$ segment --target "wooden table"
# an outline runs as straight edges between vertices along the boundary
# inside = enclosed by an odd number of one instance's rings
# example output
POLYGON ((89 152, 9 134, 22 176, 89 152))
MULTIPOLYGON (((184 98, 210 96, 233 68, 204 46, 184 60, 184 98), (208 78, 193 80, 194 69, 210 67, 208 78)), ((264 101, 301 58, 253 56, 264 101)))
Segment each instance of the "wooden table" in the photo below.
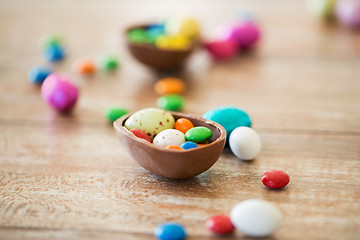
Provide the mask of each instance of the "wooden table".
MULTIPOLYGON (((234 204, 249 198, 265 199, 277 205, 285 215, 282 225, 270 239, 360 239, 360 34, 346 29, 337 24, 327 26, 310 15, 301 0, 251 1, 190 1, 120 1, 116 0, 104 1, 47 1, 43 0, 25 1, 1 0, 0 5, 0 239, 154 239, 152 232, 158 224, 168 221, 177 221, 186 227, 190 239, 215 239, 204 227, 204 221, 214 214, 229 214, 234 204), (185 181, 176 181, 153 176, 136 164, 124 150, 115 135, 114 129, 102 116, 103 109, 111 105, 121 105, 133 111, 156 106, 157 96, 152 87, 158 76, 135 62, 125 49, 120 33, 129 24, 164 18, 177 11, 197 16, 203 25, 205 34, 209 34, 215 25, 226 21, 242 10, 249 11, 256 15, 263 30, 263 40, 256 53, 221 63, 211 63, 205 52, 200 51, 193 56, 186 71, 181 74, 187 85, 185 112, 199 115, 220 105, 234 105, 247 111, 253 120, 253 127, 260 135, 263 146, 260 156, 252 162, 243 162, 226 150, 214 166, 206 173, 185 181), (42 58, 39 40, 45 33, 58 33, 64 37, 68 57, 63 63, 53 66, 56 71, 72 73, 81 87, 79 103, 71 116, 58 115, 41 100, 40 88, 27 82, 27 73, 31 67, 46 64, 42 58), (106 52, 120 55, 122 67, 115 75, 100 71, 91 79, 82 78, 74 73, 72 66, 75 60, 84 57, 97 58, 106 52), (287 187, 279 191, 268 190, 261 182, 261 175, 269 169, 280 169, 289 173, 291 180, 287 187)), ((246 239, 241 232, 226 239, 246 239)))

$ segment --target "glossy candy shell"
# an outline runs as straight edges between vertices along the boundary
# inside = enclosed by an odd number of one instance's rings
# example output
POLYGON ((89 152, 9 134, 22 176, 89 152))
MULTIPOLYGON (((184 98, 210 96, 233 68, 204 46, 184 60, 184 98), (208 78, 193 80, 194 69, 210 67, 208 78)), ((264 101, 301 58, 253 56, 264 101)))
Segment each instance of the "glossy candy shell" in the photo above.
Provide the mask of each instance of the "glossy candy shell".
POLYGON ((175 78, 171 78, 169 77, 170 78, 165 78, 161 79, 157 82, 156 83, 154 87, 155 91, 160 95, 173 94, 179 94, 183 93, 185 89, 185 85, 183 81, 180 79, 175 78))
POLYGON ((175 94, 168 94, 170 95, 165 95, 159 98, 157 102, 158 107, 165 110, 172 111, 181 111, 184 105, 184 99, 181 95, 175 94))
POLYGON ((278 170, 272 170, 265 172, 262 176, 262 183, 266 186, 273 189, 277 189, 285 187, 288 184, 290 180, 290 178, 288 174, 282 171, 278 170))
POLYGON ((113 122, 122 116, 123 116, 130 112, 129 111, 125 109, 118 107, 110 107, 106 109, 105 108, 104 114, 105 118, 110 122, 113 122))
POLYGON ((239 230, 247 235, 254 237, 265 237, 271 235, 280 225, 282 221, 282 215, 279 209, 273 204, 267 201, 258 199, 249 199, 239 203, 232 209, 231 214, 231 220, 235 227, 239 230))
POLYGON ((199 126, 192 128, 185 133, 185 136, 186 140, 191 141, 196 143, 200 143, 206 141, 211 138, 213 134, 211 130, 208 128, 202 126, 199 126))
POLYGON ((46 68, 40 67, 33 67, 29 72, 28 77, 30 82, 37 84, 42 84, 45 79, 51 74, 51 70, 46 68))
POLYGON ((251 126, 251 121, 249 115, 244 111, 236 107, 230 106, 221 106, 207 112, 203 115, 203 118, 211 120, 216 122, 220 124, 224 127, 227 132, 227 137, 229 138, 231 132, 236 128, 240 126, 252 127, 251 126))
POLYGON ((46 60, 50 62, 59 62, 64 59, 65 55, 64 49, 59 45, 49 45, 43 50, 43 54, 46 60))
POLYGON ((154 234, 157 239, 162 240, 182 240, 186 238, 186 233, 184 227, 181 225, 176 223, 168 222, 170 223, 165 223, 160 225, 155 229, 154 234))
POLYGON ((57 74, 50 74, 45 80, 42 85, 41 91, 43 99, 55 109, 61 112, 67 112, 71 110, 77 102, 78 96, 78 90, 77 86, 72 83, 67 77, 57 74))
POLYGON ((234 231, 235 228, 231 221, 230 217, 229 216, 221 215, 217 215, 207 219, 207 221, 205 223, 206 228, 215 234, 221 235, 225 235, 230 234, 234 231))
POLYGON ((175 123, 175 129, 176 129, 184 133, 184 134, 190 129, 194 127, 194 126, 190 120, 183 118, 178 119, 175 123))
POLYGON ((130 132, 131 132, 137 137, 145 140, 149 142, 150 144, 151 142, 151 141, 148 135, 144 134, 146 133, 139 129, 131 129, 130 132))
POLYGON ((179 146, 182 148, 186 150, 196 148, 200 147, 196 144, 196 143, 188 141, 179 146))

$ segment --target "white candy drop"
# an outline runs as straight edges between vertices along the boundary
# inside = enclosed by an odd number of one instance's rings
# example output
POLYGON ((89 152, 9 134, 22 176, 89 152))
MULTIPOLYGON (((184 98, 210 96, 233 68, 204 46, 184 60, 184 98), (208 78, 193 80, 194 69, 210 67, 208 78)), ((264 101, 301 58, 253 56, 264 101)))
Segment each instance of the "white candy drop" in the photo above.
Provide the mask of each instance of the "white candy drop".
POLYGON ((231 220, 235 227, 246 235, 254 237, 263 237, 271 235, 281 224, 282 220, 282 215, 280 210, 273 204, 264 200, 256 199, 250 199, 239 203, 232 209, 231 214, 231 220))
POLYGON ((259 137, 256 132, 252 129, 248 127, 238 127, 231 132, 229 139, 229 144, 232 152, 239 158, 243 160, 251 160, 257 157, 257 156, 260 152, 261 148, 261 142, 259 137))

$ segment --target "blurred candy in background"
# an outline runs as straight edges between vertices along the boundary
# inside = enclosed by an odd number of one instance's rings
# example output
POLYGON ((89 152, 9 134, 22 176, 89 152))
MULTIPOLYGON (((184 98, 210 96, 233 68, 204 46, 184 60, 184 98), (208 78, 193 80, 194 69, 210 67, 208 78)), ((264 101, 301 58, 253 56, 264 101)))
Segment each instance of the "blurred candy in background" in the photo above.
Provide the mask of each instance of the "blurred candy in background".
POLYGON ((307 6, 309 10, 314 14, 326 21, 331 21, 336 19, 342 24, 348 27, 353 29, 360 28, 360 0, 307 0, 307 6))

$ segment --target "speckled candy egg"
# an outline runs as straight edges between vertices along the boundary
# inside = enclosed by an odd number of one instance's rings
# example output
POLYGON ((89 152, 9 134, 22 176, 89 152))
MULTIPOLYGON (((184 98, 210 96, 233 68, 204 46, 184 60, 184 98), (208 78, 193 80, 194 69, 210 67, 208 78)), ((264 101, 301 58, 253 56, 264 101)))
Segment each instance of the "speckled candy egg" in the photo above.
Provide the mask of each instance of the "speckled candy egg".
POLYGON ((273 204, 267 201, 258 199, 249 199, 239 203, 232 209, 231 214, 231 220, 237 229, 249 236, 256 237, 265 237, 270 235, 281 225, 282 219, 282 215, 279 209, 273 204))
POLYGON ((174 129, 167 129, 163 131, 162 131, 157 135, 155 137, 153 141, 153 144, 160 147, 164 147, 177 145, 178 146, 182 145, 185 141, 185 136, 181 131, 174 129))
POLYGON ((336 16, 337 16, 340 22, 347 26, 351 28, 360 28, 360 1, 358 0, 338 0, 335 9, 336 16))
POLYGON ((77 102, 78 96, 78 89, 76 85, 72 83, 70 79, 64 75, 56 74, 50 74, 44 81, 42 85, 41 90, 42 98, 50 105, 55 109, 61 112, 67 112, 71 110, 77 102))
POLYGON ((145 132, 149 136, 152 141, 155 136, 163 130, 170 129, 174 128, 175 122, 174 117, 170 113, 160 109, 152 108, 148 108, 136 112, 127 119, 125 123, 125 126, 128 130, 133 129, 139 129, 145 132))

